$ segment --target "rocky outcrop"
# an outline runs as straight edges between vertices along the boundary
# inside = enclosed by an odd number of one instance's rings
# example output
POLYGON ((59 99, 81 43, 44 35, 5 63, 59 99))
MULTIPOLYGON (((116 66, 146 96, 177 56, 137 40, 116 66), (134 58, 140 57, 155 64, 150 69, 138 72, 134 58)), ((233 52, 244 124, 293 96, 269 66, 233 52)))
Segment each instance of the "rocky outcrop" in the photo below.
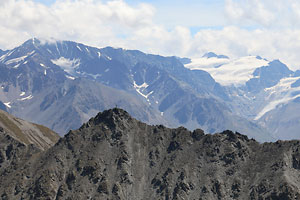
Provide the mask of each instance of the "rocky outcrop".
MULTIPOLYGON (((54 146, 45 151, 40 151, 30 154, 23 151, 26 155, 5 170, 0 171, 1 180, 0 195, 3 199, 198 199, 300 199, 300 162, 300 141, 291 141, 261 144, 238 133, 227 131, 212 135, 206 135, 202 130, 198 129, 192 132, 182 127, 175 129, 170 129, 160 125, 156 126, 150 126, 131 117, 126 111, 116 108, 102 112, 92 118, 79 129, 75 131, 70 131, 65 137, 60 139, 54 146)), ((6 144, 12 143, 14 149, 18 144, 14 141, 0 140, 6 144)), ((20 149, 26 148, 20 144, 20 149)), ((9 154, 9 147, 5 147, 9 154)), ((20 156, 15 152, 16 157, 20 156)))

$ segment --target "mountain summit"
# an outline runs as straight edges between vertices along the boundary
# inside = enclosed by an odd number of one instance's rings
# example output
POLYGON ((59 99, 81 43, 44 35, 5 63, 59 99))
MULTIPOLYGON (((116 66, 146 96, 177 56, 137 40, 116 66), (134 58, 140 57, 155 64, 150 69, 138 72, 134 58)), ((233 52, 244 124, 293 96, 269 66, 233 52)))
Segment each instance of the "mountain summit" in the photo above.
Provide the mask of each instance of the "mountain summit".
POLYGON ((229 59, 229 57, 224 55, 218 55, 212 52, 207 52, 209 53, 205 53, 202 57, 209 58, 218 58, 229 59))
POLYGON ((1 181, 0 192, 1 199, 142 199, 296 199, 300 198, 299 187, 300 154, 299 153, 299 141, 269 143, 261 144, 238 133, 227 131, 212 135, 205 135, 203 131, 199 129, 192 132, 182 127, 170 129, 160 125, 148 125, 133 118, 125 111, 121 109, 116 108, 100 113, 81 126, 79 130, 71 131, 55 145, 46 151, 15 161, 15 165, 0 170, 1 181))

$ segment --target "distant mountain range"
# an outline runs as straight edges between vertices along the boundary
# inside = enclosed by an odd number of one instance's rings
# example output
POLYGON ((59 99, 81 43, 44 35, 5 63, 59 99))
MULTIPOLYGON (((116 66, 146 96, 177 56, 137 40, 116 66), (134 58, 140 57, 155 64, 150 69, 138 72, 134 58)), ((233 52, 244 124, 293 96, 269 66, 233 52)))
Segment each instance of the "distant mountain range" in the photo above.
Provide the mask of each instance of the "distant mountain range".
POLYGON ((209 72, 216 81, 226 88, 226 93, 232 101, 228 105, 234 113, 235 113, 250 120, 254 120, 258 124, 266 128, 272 134, 274 138, 286 140, 287 139, 300 139, 299 131, 300 129, 299 119, 300 115, 299 111, 300 83, 300 76, 299 71, 292 71, 284 64, 278 60, 269 61, 258 56, 250 56, 237 59, 227 60, 216 58, 202 58, 202 60, 193 60, 184 66, 191 69, 201 69, 209 72), (218 66, 216 69, 213 63, 218 66))
POLYGON ((190 131, 183 127, 171 129, 161 125, 148 125, 133 118, 125 111, 121 109, 115 108, 100 113, 86 122, 77 130, 71 131, 48 148, 41 150, 34 144, 28 145, 12 136, 4 130, 0 128, 0 175, 1 179, 0 192, 1 199, 116 199, 124 200, 161 199, 300 199, 300 185, 299 176, 300 164, 299 141, 282 141, 261 144, 256 141, 238 133, 227 131, 213 135, 204 133, 201 129, 190 131))
POLYGON ((297 105, 297 86, 290 90, 282 88, 281 95, 279 89, 285 80, 292 84, 297 81, 297 73, 290 70, 280 61, 268 61, 259 57, 251 56, 233 60, 226 56, 210 52, 197 59, 166 57, 148 54, 135 50, 127 50, 108 47, 100 49, 69 41, 44 42, 34 38, 27 41, 20 46, 8 51, 0 51, 0 107, 17 116, 46 126, 63 135, 71 129, 76 129, 83 123, 100 111, 110 108, 117 107, 123 108, 138 119, 151 124, 163 124, 171 127, 184 126, 190 129, 201 128, 210 133, 218 132, 228 129, 241 132, 260 141, 272 141, 278 139, 300 138, 297 133, 297 113, 294 109, 297 105), (287 109, 281 110, 280 105, 290 106, 294 113, 283 120, 294 124, 285 123, 279 119, 287 109), (287 135, 282 131, 286 126, 290 131, 287 135), (272 112, 277 112, 271 117, 266 117, 272 112), (272 87, 276 92, 271 93, 272 87))

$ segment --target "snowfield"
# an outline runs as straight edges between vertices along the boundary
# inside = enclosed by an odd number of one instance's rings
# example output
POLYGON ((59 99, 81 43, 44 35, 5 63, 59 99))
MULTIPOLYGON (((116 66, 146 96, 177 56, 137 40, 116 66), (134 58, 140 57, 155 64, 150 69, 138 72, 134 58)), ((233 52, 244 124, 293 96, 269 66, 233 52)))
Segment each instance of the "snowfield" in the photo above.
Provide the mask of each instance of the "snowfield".
POLYGON ((211 74, 212 77, 223 86, 228 86, 232 85, 236 86, 240 86, 244 84, 249 80, 254 77, 253 74, 256 68, 268 65, 269 61, 259 58, 255 56, 247 56, 232 60, 224 58, 215 58, 217 57, 207 58, 203 57, 198 59, 192 59, 191 63, 185 65, 185 67, 194 70, 199 69, 197 70, 202 70, 206 71, 211 74))

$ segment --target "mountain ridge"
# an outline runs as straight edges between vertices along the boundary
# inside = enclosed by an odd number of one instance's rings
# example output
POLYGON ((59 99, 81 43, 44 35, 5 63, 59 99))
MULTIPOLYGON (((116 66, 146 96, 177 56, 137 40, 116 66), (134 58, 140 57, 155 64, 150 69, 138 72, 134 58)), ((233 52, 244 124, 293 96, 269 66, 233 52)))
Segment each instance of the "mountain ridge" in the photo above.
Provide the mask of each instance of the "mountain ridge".
POLYGON ((2 75, 0 94, 0 100, 5 104, 8 111, 16 116, 45 125, 62 135, 71 129, 77 129, 80 125, 98 112, 118 105, 127 110, 135 117, 151 124, 160 122, 172 127, 181 125, 191 129, 200 127, 209 132, 221 131, 225 129, 230 129, 244 132, 262 141, 273 141, 274 139, 265 129, 259 126, 254 126, 253 122, 242 117, 235 115, 227 104, 231 101, 225 89, 211 77, 209 73, 202 70, 189 70, 175 57, 165 57, 157 55, 146 54, 140 51, 119 49, 108 47, 100 49, 69 41, 43 42, 37 39, 30 39, 20 46, 9 51, 0 58, 2 75), (106 98, 105 95, 109 96, 111 99, 106 98))
POLYGON ((56 145, 36 156, 29 157, 22 167, 15 169, 7 168, 5 173, 0 169, 2 180, 0 188, 0 196, 5 199, 18 198, 45 199, 49 198, 62 199, 73 198, 86 199, 181 199, 192 199, 196 198, 209 199, 291 199, 300 198, 299 187, 300 178, 299 173, 300 166, 299 141, 291 141, 261 144, 241 134, 228 131, 212 135, 205 134, 200 128, 192 132, 182 127, 170 129, 160 125, 148 125, 133 118, 125 111, 117 107, 97 114, 77 130, 71 131, 58 141, 56 145), (17 174, 14 170, 20 170, 17 174))

